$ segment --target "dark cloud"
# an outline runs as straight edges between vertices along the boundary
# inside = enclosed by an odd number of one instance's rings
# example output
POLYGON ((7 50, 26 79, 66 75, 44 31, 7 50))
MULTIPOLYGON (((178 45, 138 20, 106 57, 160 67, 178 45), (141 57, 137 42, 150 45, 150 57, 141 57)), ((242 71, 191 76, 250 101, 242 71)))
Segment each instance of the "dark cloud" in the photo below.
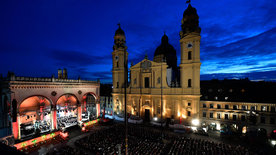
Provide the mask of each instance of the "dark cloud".
POLYGON ((109 72, 96 72, 91 74, 91 76, 98 78, 105 81, 110 81, 111 78, 112 80, 112 72, 111 71, 109 72))
POLYGON ((205 80, 218 79, 222 80, 223 79, 238 79, 249 78, 251 80, 268 81, 276 81, 276 71, 267 71, 265 72, 261 72, 243 73, 228 73, 210 74, 201 74, 201 80, 205 80))
POLYGON ((275 53, 276 49, 276 27, 272 29, 256 36, 237 41, 238 42, 231 43, 221 47, 210 46, 206 46, 201 50, 202 52, 202 56, 204 57, 211 56, 204 60, 212 60, 217 59, 217 60, 225 58, 229 59, 232 58, 238 58, 242 56, 249 58, 249 59, 253 57, 256 58, 256 56, 264 56, 275 53))
POLYGON ((57 61, 58 64, 70 65, 72 68, 75 64, 75 66, 82 66, 82 67, 86 66, 102 64, 111 63, 112 59, 112 56, 110 55, 105 55, 99 56, 91 55, 86 53, 74 51, 68 51, 56 50, 51 52, 50 57, 57 61))

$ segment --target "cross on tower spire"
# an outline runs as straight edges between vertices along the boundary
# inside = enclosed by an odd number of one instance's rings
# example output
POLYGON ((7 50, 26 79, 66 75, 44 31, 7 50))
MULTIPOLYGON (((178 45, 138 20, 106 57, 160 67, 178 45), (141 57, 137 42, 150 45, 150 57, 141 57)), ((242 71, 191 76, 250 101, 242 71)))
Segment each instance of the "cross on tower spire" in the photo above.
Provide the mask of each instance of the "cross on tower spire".
POLYGON ((117 25, 119 26, 120 29, 120 20, 117 25))
POLYGON ((186 3, 186 4, 190 4, 191 2, 191 0, 187 0, 186 3))

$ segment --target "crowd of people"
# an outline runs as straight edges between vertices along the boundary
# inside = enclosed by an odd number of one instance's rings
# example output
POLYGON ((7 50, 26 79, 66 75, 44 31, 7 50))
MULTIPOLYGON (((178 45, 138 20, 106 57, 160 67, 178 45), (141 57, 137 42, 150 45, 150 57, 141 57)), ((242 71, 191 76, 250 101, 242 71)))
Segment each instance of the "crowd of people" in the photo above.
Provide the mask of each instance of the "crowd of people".
POLYGON ((49 152, 45 155, 88 155, 88 153, 80 149, 73 148, 69 146, 66 146, 62 147, 62 149, 55 149, 51 152, 49 152))
MULTIPOLYGON (((154 129, 145 127, 135 126, 129 126, 128 133, 128 154, 146 154, 172 154, 170 155, 181 154, 194 155, 201 154, 205 155, 226 154, 240 154, 244 155, 249 154, 255 154, 244 147, 240 146, 235 146, 227 144, 221 143, 215 143, 211 141, 191 138, 169 134, 170 133, 163 133, 163 136, 161 136, 161 131, 154 129)), ((124 125, 116 125, 104 130, 100 130, 93 134, 87 137, 81 139, 75 142, 76 147, 93 152, 96 154, 117 154, 125 152, 124 125)))
MULTIPOLYGON (((218 154, 223 155, 235 155, 268 154, 259 150, 250 149, 244 146, 238 145, 234 145, 226 144, 222 142, 216 142, 208 140, 200 139, 193 138, 169 132, 161 132, 161 130, 154 128, 135 125, 129 125, 128 132, 128 154, 132 155, 141 154, 145 155, 156 154, 163 154, 176 155, 180 154, 191 155, 214 155, 218 154)), ((124 154, 125 150, 125 138, 124 125, 120 124, 116 124, 106 128, 92 132, 89 135, 79 139, 74 142, 74 148, 66 146, 51 153, 52 154, 61 154, 59 155, 68 154, 79 154, 83 155, 88 154, 124 154)))
POLYGON ((122 128, 115 126, 117 127, 113 127, 106 129, 98 131, 88 136, 78 140, 75 142, 75 146, 79 148, 83 148, 84 149, 95 153, 96 154, 114 154, 118 150, 116 147, 117 144, 121 144, 121 143, 123 140, 123 129, 120 129, 122 128))
MULTIPOLYGON (((85 149, 96 154, 119 154, 120 151, 125 153, 125 147, 124 126, 120 125, 116 125, 104 130, 100 130, 94 133, 89 136, 83 138, 76 141, 75 144, 76 147, 85 149)), ((128 134, 128 150, 129 154, 161 154, 164 149, 166 145, 162 141, 160 136, 160 132, 152 130, 141 128, 143 127, 132 127, 130 126, 128 134)))
POLYGON ((168 154, 173 155, 177 154, 194 155, 200 154, 205 155, 215 155, 219 154, 222 155, 226 154, 233 155, 246 155, 253 154, 253 152, 251 152, 247 149, 245 147, 239 146, 235 146, 227 144, 221 143, 217 143, 210 141, 206 140, 196 139, 185 137, 175 137, 169 145, 169 150, 168 154))

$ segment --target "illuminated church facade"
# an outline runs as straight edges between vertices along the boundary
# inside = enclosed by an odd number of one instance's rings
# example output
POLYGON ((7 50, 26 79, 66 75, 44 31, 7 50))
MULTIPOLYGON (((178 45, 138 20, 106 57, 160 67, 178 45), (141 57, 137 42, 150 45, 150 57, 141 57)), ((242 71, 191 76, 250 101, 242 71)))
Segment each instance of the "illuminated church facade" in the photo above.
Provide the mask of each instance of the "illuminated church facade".
POLYGON ((200 68, 201 64, 200 57, 200 51, 201 29, 199 26, 199 17, 195 8, 189 4, 183 15, 181 23, 180 40, 180 63, 177 67, 177 59, 176 52, 173 46, 169 44, 169 40, 165 33, 161 40, 161 44, 155 50, 153 61, 149 60, 147 57, 135 65, 131 65, 130 69, 124 70, 124 51, 126 62, 128 58, 125 33, 120 27, 115 32, 112 56, 113 62, 112 72, 113 78, 113 90, 112 94, 113 100, 113 112, 118 115, 123 114, 125 102, 124 96, 125 78, 124 73, 129 74, 126 91, 127 97, 127 113, 141 117, 144 121, 157 120, 161 120, 161 112, 163 120, 174 120, 174 122, 189 125, 193 125, 192 120, 198 120, 200 126, 218 130, 222 129, 233 128, 242 132, 246 132, 250 126, 255 128, 267 130, 268 133, 272 131, 276 133, 276 107, 274 95, 266 95, 270 92, 259 90, 262 84, 252 83, 247 87, 242 86, 244 82, 240 84, 228 84, 229 88, 219 83, 213 85, 211 81, 201 87, 199 83, 204 83, 204 81, 200 82, 200 68), (259 85, 255 87, 256 93, 248 94, 254 85, 259 85), (262 100, 255 100, 256 94, 262 100), (266 99, 272 99, 267 102, 266 99))
MULTIPOLYGON (((180 34, 180 46, 181 50, 180 65, 177 67, 177 60, 176 51, 173 46, 169 44, 169 40, 165 33, 163 37, 162 37, 160 46, 155 50, 153 62, 147 58, 134 65, 131 65, 129 73, 130 75, 130 80, 127 85, 127 112, 141 117, 145 120, 152 120, 154 117, 161 118, 161 111, 164 119, 174 119, 182 117, 189 121, 193 119, 199 118, 200 86, 200 41, 201 37, 200 35, 201 29, 199 26, 199 18, 196 9, 189 4, 188 8, 184 11, 180 34)), ((124 52, 126 52, 125 57, 126 61, 128 58, 127 46, 125 44, 126 40, 124 31, 120 27, 115 31, 113 51, 112 53, 113 63, 113 67, 112 71, 113 75, 113 110, 116 115, 124 112, 124 85, 125 78, 124 73, 129 71, 124 69, 124 52)))

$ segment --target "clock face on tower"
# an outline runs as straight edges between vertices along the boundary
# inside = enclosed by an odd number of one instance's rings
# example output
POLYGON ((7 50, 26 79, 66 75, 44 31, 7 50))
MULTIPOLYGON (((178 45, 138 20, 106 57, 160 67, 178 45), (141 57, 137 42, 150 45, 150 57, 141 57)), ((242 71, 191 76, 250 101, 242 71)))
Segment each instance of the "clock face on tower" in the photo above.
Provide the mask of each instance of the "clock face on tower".
POLYGON ((193 45, 190 41, 187 45, 187 48, 192 48, 193 46, 193 45))
POLYGON ((115 56, 115 60, 118 61, 119 60, 119 56, 115 56))

